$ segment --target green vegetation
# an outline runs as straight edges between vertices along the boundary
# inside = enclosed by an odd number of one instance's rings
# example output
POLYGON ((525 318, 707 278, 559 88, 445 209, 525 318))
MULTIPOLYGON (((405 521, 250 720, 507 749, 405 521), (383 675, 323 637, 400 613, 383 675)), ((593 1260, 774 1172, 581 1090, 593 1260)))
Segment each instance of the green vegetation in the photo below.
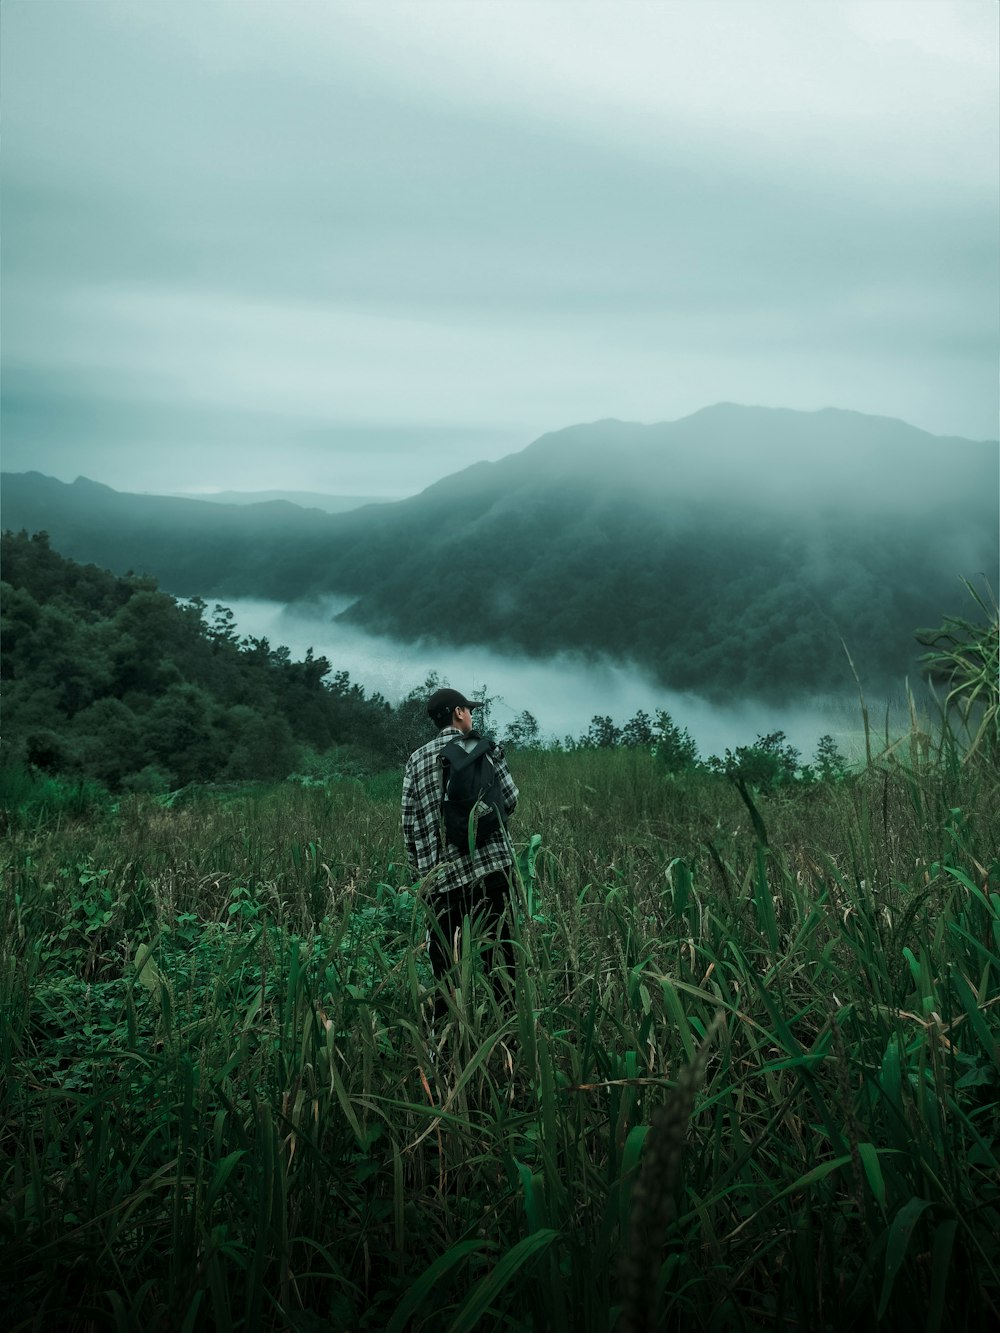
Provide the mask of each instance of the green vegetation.
POLYGON ((393 710, 317 660, 237 638, 226 608, 178 604, 150 582, 75 565, 27 534, 4 539, 4 666, 11 756, 0 771, 4 841, 0 906, 0 1297, 12 1330, 487 1330, 582 1331, 917 1328, 928 1332, 991 1329, 1000 1315, 1000 742, 994 604, 974 593, 986 620, 950 618, 924 641, 945 693, 937 735, 918 728, 853 773, 827 736, 807 765, 780 730, 706 761, 668 714, 594 718, 585 735, 543 750, 529 712, 508 727, 518 785, 515 975, 501 974, 475 921, 463 934, 454 987, 429 974, 425 940, 433 921, 433 885, 408 883, 398 822, 400 758, 425 735, 424 686, 393 710))
POLYGON ((966 735, 965 760, 975 757, 982 748, 993 763, 1000 763, 1000 617, 997 603, 988 586, 982 593, 966 579, 965 585, 977 608, 978 619, 948 615, 940 629, 918 633, 917 639, 931 649, 921 659, 933 680, 945 687, 944 710, 956 712, 966 735))
MULTIPOLYGON (((433 674, 394 708, 309 651, 300 663, 265 639, 239 638, 229 609, 217 604, 211 614, 200 599, 180 604, 147 578, 122 577, 66 559, 52 549, 46 533, 18 533, 0 538, 4 579, 0 586, 0 611, 4 648, 0 671, 5 693, 5 734, 0 786, 11 808, 65 805, 67 788, 52 779, 72 779, 79 794, 95 782, 113 791, 162 793, 198 783, 280 779, 294 774, 304 784, 322 783, 333 775, 364 777, 401 761, 434 731, 425 713, 425 699, 440 681, 433 674)), ((640 748, 654 751, 661 766, 674 772, 699 765, 694 739, 661 708, 652 719, 642 709, 620 727, 609 717, 595 717, 582 737, 565 737, 562 748, 640 748)), ((764 755, 774 736, 738 754, 765 766, 778 761, 781 781, 809 778, 790 746, 777 758, 764 755)), ((527 711, 509 722, 502 741, 514 751, 541 745, 539 722, 527 711)), ((708 764, 728 773, 732 756, 708 764)), ((491 730, 488 705, 479 724, 491 730)))
POLYGON ((868 689, 895 688, 914 665, 913 627, 938 623, 954 603, 959 577, 996 579, 999 456, 995 443, 937 439, 900 422, 842 412, 802 413, 719 405, 679 422, 647 427, 611 421, 559 431, 493 464, 476 464, 401 502, 331 516, 281 505, 230 506, 119 493, 81 481, 70 487, 34 474, 4 478, 4 511, 10 524, 49 531, 60 551, 122 572, 145 570, 176 596, 265 597, 287 602, 329 592, 355 598, 343 619, 409 643, 440 633, 446 640, 542 657, 565 651, 637 663, 667 687, 718 697, 778 698, 850 687, 844 640, 868 689))
POLYGON ((157 589, 152 579, 116 576, 66 559, 51 549, 46 533, 2 537, 3 680, 5 695, 5 769, 18 766, 101 783, 114 790, 163 791, 195 782, 282 778, 294 771, 353 771, 396 762, 412 739, 415 723, 429 724, 412 702, 395 711, 310 651, 302 662, 293 661, 287 648, 273 646, 265 639, 239 639, 230 610, 217 604, 210 619, 204 601, 183 604, 157 589))
MULTIPOLYGON (((862 770, 755 784, 738 751, 728 773, 617 744, 519 752, 517 971, 499 1000, 479 972, 490 943, 466 931, 445 1021, 432 1026, 434 983, 423 961, 429 887, 406 882, 398 824, 399 773, 121 797, 39 775, 49 801, 11 803, 3 865, 0 1057, 0 1295, 11 1329, 453 1330, 852 1329, 987 1330, 1000 1313, 1000 782, 982 744, 967 762, 946 724, 935 741, 918 733, 862 770)), ((788 759, 782 739, 762 738, 764 754, 788 759)))

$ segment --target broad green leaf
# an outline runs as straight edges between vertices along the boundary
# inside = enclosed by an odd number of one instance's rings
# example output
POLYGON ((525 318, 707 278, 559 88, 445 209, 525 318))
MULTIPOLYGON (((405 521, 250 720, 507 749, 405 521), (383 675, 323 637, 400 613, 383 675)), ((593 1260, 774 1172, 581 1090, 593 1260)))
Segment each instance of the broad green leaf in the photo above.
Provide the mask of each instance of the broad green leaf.
POLYGON ((529 1233, 537 1231, 543 1226, 544 1202, 543 1182, 540 1175, 532 1172, 529 1166, 515 1159, 515 1163, 521 1183, 525 1210, 529 1233))
POLYGON ((454 1244, 442 1255, 437 1258, 409 1288, 397 1306, 386 1327, 386 1333, 403 1333, 413 1316, 436 1285, 446 1274, 474 1253, 494 1248, 494 1242, 481 1239, 461 1241, 454 1244))
POLYGON ((481 1326, 481 1320, 497 1297, 525 1264, 542 1252, 556 1239, 559 1233, 552 1229, 542 1229, 524 1238, 503 1256, 496 1265, 471 1291, 465 1302, 448 1328, 448 1333, 475 1333, 481 1326))
POLYGON ((889 1302, 897 1275, 904 1261, 914 1229, 920 1217, 927 1208, 931 1206, 930 1201, 914 1196, 899 1209, 891 1224, 887 1241, 885 1266, 882 1290, 877 1316, 880 1320, 884 1315, 889 1302))
POLYGON ((155 995, 158 997, 162 983, 162 979, 156 966, 151 948, 146 943, 141 943, 137 946, 133 965, 136 971, 138 981, 155 995))
POLYGON ((876 1148, 871 1142, 860 1142, 858 1146, 858 1151, 871 1191, 879 1206, 884 1212, 886 1208, 886 1189, 876 1148))
POLYGON ((204 1203, 206 1208, 209 1211, 221 1192, 240 1159, 246 1155, 245 1150, 237 1149, 229 1154, 217 1163, 213 1177, 206 1191, 204 1203))
POLYGON ((902 1061, 898 1034, 893 1033, 889 1039, 883 1056, 879 1082, 884 1095, 897 1109, 901 1107, 902 1061))
POLYGON ((984 1017, 981 1009, 965 976, 957 968, 952 971, 952 979, 955 987, 971 1026, 977 1037, 982 1051, 1000 1069, 1000 1045, 997 1034, 991 1030, 984 1017))

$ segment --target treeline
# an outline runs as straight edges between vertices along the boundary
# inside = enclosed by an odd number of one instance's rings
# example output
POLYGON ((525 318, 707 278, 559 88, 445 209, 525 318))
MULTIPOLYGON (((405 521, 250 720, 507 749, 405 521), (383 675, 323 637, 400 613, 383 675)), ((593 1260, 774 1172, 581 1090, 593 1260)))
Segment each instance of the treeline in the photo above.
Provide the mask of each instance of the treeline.
POLYGON ((46 532, 2 534, 2 676, 5 699, 4 765, 95 780, 114 790, 165 791, 196 782, 272 779, 338 764, 346 771, 393 765, 433 731, 416 694, 394 710, 379 694, 371 694, 310 650, 300 662, 265 638, 239 637, 231 610, 199 601, 178 602, 147 577, 121 576, 68 560, 52 549, 46 532))
MULTIPOLYGON (((582 735, 545 742, 545 748, 571 751, 583 749, 644 749, 651 753, 663 773, 680 774, 702 771, 718 774, 766 792, 794 783, 843 780, 849 770, 848 762, 829 733, 820 737, 811 762, 803 762, 802 752, 789 742, 783 730, 758 735, 753 745, 726 749, 722 756, 701 756, 696 743, 687 728, 678 725, 666 710, 658 709, 653 716, 641 709, 620 726, 610 715, 595 715, 582 735)), ((539 723, 527 710, 509 724, 502 742, 511 749, 542 747, 539 723)))

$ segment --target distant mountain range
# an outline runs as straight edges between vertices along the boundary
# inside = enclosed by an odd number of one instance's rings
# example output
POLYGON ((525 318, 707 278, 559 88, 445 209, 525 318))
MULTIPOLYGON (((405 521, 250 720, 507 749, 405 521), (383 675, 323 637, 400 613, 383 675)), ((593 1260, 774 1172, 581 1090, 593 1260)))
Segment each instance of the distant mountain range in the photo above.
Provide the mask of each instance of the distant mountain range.
POLYGON ((235 505, 247 505, 281 501, 287 502, 303 508, 316 508, 328 513, 341 513, 371 504, 392 502, 400 497, 349 496, 307 492, 274 490, 253 492, 227 490, 210 493, 177 493, 174 498, 194 499, 204 502, 235 505))
POLYGON ((912 663, 915 630, 967 609, 959 578, 985 575, 996 587, 1000 539, 1000 452, 996 443, 932 436, 898 421, 835 410, 806 413, 723 404, 673 423, 647 426, 613 420, 568 427, 494 463, 477 463, 410 498, 331 515, 278 500, 241 506, 201 500, 122 494, 82 478, 70 486, 33 473, 3 476, 3 526, 48 531, 57 550, 116 571, 149 572, 176 595, 297 599, 331 591, 357 598, 343 618, 401 639, 477 643, 540 655, 566 650, 636 661, 673 688, 716 694, 776 695, 840 687, 849 679, 842 639, 867 682, 899 684, 912 663))

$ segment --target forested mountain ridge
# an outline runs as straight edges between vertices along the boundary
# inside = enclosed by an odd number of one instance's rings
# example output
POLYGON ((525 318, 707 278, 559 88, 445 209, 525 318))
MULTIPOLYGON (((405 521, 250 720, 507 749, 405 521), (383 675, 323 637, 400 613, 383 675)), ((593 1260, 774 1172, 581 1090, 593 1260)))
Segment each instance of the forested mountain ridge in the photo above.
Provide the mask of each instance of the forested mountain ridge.
POLYGON ((3 475, 2 518, 5 530, 47 531, 54 545, 69 558, 92 563, 120 574, 132 571, 150 574, 169 591, 181 596, 206 595, 255 595, 266 568, 286 547, 308 546, 315 535, 325 530, 329 516, 320 510, 302 508, 287 501, 272 501, 240 506, 185 498, 123 493, 83 477, 68 485, 36 472, 3 475))
POLYGON ((6 479, 4 523, 46 529, 67 553, 116 567, 149 570, 177 594, 295 598, 328 591, 356 596, 345 618, 408 641, 423 638, 484 644, 537 654, 570 650, 632 660, 650 669, 667 685, 707 693, 779 694, 837 687, 848 679, 843 639, 866 680, 898 684, 913 659, 915 627, 936 623, 963 598, 960 577, 997 576, 999 466, 997 444, 931 436, 901 422, 834 410, 806 413, 722 404, 676 422, 652 426, 610 421, 566 428, 494 463, 477 463, 406 500, 331 516, 264 505, 240 510, 190 501, 206 520, 174 526, 168 508, 133 510, 134 497, 115 497, 129 524, 115 520, 106 495, 100 530, 84 504, 56 506, 51 495, 24 520, 23 492, 6 479), (214 521, 221 509, 245 522, 214 521))

